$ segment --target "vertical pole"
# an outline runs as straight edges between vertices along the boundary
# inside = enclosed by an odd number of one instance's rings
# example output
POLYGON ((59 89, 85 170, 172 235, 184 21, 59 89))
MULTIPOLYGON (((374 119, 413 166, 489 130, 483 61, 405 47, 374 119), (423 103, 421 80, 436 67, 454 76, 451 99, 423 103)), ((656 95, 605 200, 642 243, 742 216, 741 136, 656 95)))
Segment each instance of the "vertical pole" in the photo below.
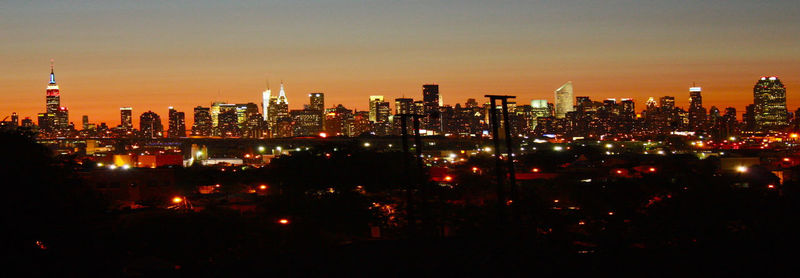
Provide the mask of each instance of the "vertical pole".
POLYGON ((430 216, 427 205, 426 186, 425 187, 426 180, 424 174, 424 165, 422 157, 422 144, 420 130, 420 123, 419 118, 422 116, 414 114, 413 116, 413 125, 415 138, 414 139, 416 147, 415 149, 417 168, 417 176, 419 195, 419 207, 420 207, 423 230, 426 230, 425 227, 430 224, 430 216))
POLYGON ((508 105, 507 98, 502 98, 502 109, 504 120, 504 124, 507 153, 507 170, 509 174, 510 194, 512 218, 515 224, 519 222, 518 199, 518 190, 516 182, 514 162, 513 151, 513 138, 511 132, 512 128, 508 112, 508 105))
POLYGON ((408 142, 407 122, 408 114, 401 114, 401 119, 403 159, 404 174, 406 175, 407 192, 407 201, 406 210, 408 223, 407 224, 409 232, 409 237, 413 237, 416 230, 416 220, 414 216, 413 205, 413 192, 415 187, 411 177, 409 161, 410 152, 408 142))
POLYGON ((497 184, 496 192, 497 196, 497 214, 499 225, 499 227, 503 227, 505 222, 505 209, 506 203, 504 184, 505 179, 501 157, 499 133, 498 130, 498 126, 499 122, 497 118, 496 98, 490 96, 490 117, 494 147, 496 167, 495 165, 497 184))

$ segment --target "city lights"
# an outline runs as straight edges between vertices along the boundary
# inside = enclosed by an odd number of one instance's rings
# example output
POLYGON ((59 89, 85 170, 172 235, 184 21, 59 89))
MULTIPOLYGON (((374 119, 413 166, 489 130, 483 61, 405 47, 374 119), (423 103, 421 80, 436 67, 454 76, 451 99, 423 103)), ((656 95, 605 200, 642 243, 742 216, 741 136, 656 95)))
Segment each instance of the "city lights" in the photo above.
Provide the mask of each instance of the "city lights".
POLYGON ((287 225, 291 222, 289 220, 285 218, 282 218, 277 221, 277 222, 282 225, 287 225))
POLYGON ((177 196, 172 198, 172 203, 173 203, 177 204, 183 202, 183 198, 177 196))

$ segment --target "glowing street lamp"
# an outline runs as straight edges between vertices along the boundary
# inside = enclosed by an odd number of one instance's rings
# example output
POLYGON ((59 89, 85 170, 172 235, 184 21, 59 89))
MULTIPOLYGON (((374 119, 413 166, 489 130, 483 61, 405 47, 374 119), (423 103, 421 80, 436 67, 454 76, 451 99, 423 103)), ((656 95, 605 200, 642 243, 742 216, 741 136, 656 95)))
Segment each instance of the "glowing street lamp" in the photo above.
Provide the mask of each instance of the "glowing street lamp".
POLYGON ((172 203, 178 204, 182 202, 183 202, 183 198, 178 196, 176 196, 172 199, 172 203))
POLYGON ((282 225, 287 225, 291 222, 289 220, 285 218, 282 218, 277 221, 277 222, 282 225))
POLYGON ((748 168, 745 166, 738 166, 737 168, 736 166, 736 171, 740 173, 744 173, 748 171, 748 168))

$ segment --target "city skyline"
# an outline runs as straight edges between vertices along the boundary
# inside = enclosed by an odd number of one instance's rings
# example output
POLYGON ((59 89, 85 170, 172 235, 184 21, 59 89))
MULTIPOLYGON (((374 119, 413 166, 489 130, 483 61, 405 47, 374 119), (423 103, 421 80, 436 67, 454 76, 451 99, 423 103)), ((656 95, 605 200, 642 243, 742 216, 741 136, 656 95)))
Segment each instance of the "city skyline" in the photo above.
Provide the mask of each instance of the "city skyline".
MULTIPOLYGON (((572 81, 568 81, 552 92, 558 92, 564 88, 564 86, 569 86, 571 102, 575 102, 575 97, 589 97, 594 100, 617 99, 632 99, 639 108, 637 112, 642 111, 647 104, 647 100, 632 98, 621 96, 615 96, 598 98, 594 96, 574 93, 572 87, 572 81)), ((198 103, 190 106, 185 110, 191 110, 198 106, 209 107, 216 103, 252 103, 256 104, 263 109, 264 93, 271 91, 268 78, 265 87, 258 95, 259 99, 254 101, 248 100, 234 101, 215 99, 206 102, 208 104, 198 103)), ((422 100, 424 88, 426 84, 436 84, 438 88, 442 84, 432 82, 419 85, 420 95, 416 98, 412 95, 393 96, 389 95, 378 95, 386 98, 387 102, 392 103, 390 107, 393 112, 396 108, 391 100, 402 98, 411 98, 417 100, 422 100)), ((531 101, 544 99, 551 103, 557 103, 556 98, 551 91, 550 97, 543 96, 539 98, 533 97, 526 99, 524 96, 516 98, 519 105, 524 105, 531 101)), ((685 106, 679 104, 682 102, 676 102, 675 106, 680 107, 691 108, 692 104, 690 95, 694 91, 704 87, 692 81, 692 85, 684 93, 688 93, 685 106)), ((284 81, 280 80, 279 91, 272 97, 280 97, 284 100, 292 99, 291 96, 300 97, 296 92, 291 94, 284 89, 284 81)), ((346 107, 360 111, 370 111, 372 99, 376 95, 370 95, 368 100, 363 101, 367 103, 366 108, 360 108, 360 103, 345 104, 346 107)), ((443 102, 445 95, 439 94, 441 105, 452 105, 465 103, 468 99, 473 98, 480 100, 482 96, 465 96, 463 100, 458 100, 447 102, 443 102)), ((720 109, 731 107, 737 108, 738 112, 737 115, 740 119, 746 107, 750 103, 746 103, 741 107, 709 103, 706 109, 715 106, 720 109)), ((73 117, 80 115, 90 117, 90 121, 94 123, 105 123, 111 126, 115 126, 114 118, 108 121, 98 120, 91 114, 81 113, 73 113, 73 117)), ((55 85, 54 63, 54 59, 50 59, 50 71, 48 77, 49 82, 47 86, 48 95, 52 85, 55 85)), ((302 101, 295 101, 293 105, 289 105, 287 100, 288 109, 292 110, 301 109, 310 104, 302 101)), ((31 116, 15 111, 8 111, 8 117, 13 113, 22 119, 26 118, 35 119, 40 110, 31 116)), ((165 110, 169 111, 171 110, 186 111, 175 105, 168 105, 165 110)), ((786 100, 788 111, 793 111, 791 103, 792 99, 787 97, 786 100)), ((311 92, 305 93, 305 97, 310 97, 311 94, 327 94, 322 91, 311 92)), ((676 98, 681 99, 679 95, 648 96, 648 98, 655 98, 665 96, 678 97, 676 98)), ((334 103, 328 102, 328 106, 323 108, 332 108, 342 103, 334 103)), ((144 109, 144 111, 152 111, 159 114, 164 113, 156 108, 154 109, 144 109)), ((778 76, 763 75, 758 78, 763 81, 765 77, 773 78, 778 76)), ((185 121, 189 127, 195 122, 190 118, 185 121)), ((118 108, 131 108, 138 111, 138 109, 129 105, 123 105, 118 108)), ((708 93, 706 89, 702 89, 704 97, 708 99, 708 93)), ((138 125, 137 117, 133 117, 133 125, 138 125)), ((46 112, 51 113, 52 107, 48 105, 46 112)), ((60 108, 68 107, 68 105, 61 103, 60 108)), ((78 118, 70 118, 69 122, 77 122, 72 120, 78 118)), ((752 102, 752 91, 751 93, 750 105, 752 102)), ((106 110, 99 114, 107 114, 106 110)), ((782 81, 785 83, 791 84, 791 82, 782 81)), ((119 114, 116 114, 116 117, 118 121, 119 114)), ((60 90, 57 85, 55 90, 60 90)), ((139 112, 140 115, 145 112, 139 112)), ((262 109, 262 114, 265 114, 262 109)))
MULTIPOLYGON (((214 100, 259 103, 266 76, 275 84, 283 79, 289 99, 304 99, 310 92, 325 92, 327 108, 340 103, 359 110, 368 110, 368 96, 383 95, 390 100, 401 97, 421 98, 421 83, 440 83, 444 104, 454 104, 489 93, 516 95, 521 103, 531 99, 552 99, 553 90, 570 79, 575 85, 575 96, 589 96, 595 99, 630 97, 641 108, 649 97, 676 96, 676 106, 689 107, 686 89, 693 81, 703 88, 705 103, 744 111, 744 106, 752 102, 752 82, 761 76, 780 76, 788 89, 787 106, 792 112, 800 103, 791 93, 800 75, 797 43, 789 34, 797 33, 798 5, 788 0, 753 3, 746 1, 709 1, 702 3, 629 3, 622 1, 569 5, 555 2, 488 4, 479 3, 427 2, 400 4, 377 1, 373 3, 342 2, 315 6, 302 3, 240 3, 222 6, 201 2, 182 5, 149 3, 130 4, 77 2, 72 4, 6 3, 0 11, 0 25, 10 32, 0 40, 3 65, 0 69, 0 112, 7 116, 16 111, 22 119, 42 112, 41 97, 48 59, 54 58, 64 105, 70 108, 72 122, 87 114, 92 122, 118 122, 117 108, 130 106, 139 113, 150 110, 164 115, 170 105, 185 113, 198 105, 208 106, 214 100)), ((290 109, 299 109, 302 102, 291 102, 290 109)))

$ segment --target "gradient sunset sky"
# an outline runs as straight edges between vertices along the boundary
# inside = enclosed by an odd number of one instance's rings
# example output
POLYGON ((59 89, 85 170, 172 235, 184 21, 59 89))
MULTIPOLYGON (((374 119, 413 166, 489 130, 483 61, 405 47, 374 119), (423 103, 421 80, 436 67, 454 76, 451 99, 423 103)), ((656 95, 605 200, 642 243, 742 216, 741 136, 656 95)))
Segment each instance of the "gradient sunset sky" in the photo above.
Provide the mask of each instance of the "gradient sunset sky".
POLYGON ((191 124, 191 109, 197 105, 208 106, 213 100, 258 103, 268 77, 275 94, 280 80, 284 80, 291 109, 303 108, 310 92, 325 92, 327 108, 340 103, 352 108, 367 109, 368 95, 421 98, 421 84, 438 82, 445 104, 463 103, 469 97, 481 99, 485 93, 515 94, 521 104, 534 99, 553 99, 553 91, 566 81, 574 81, 575 95, 596 99, 634 97, 639 111, 649 96, 675 95, 679 106, 688 107, 688 88, 694 82, 703 87, 704 106, 736 107, 740 115, 752 99, 752 87, 761 75, 778 75, 787 87, 788 110, 794 111, 800 104, 800 0, 767 1, 717 0, 695 1, 664 0, 612 1, 388 1, 382 0, 360 1, 172 1, 0 1, 0 119, 17 111, 21 117, 32 117, 45 110, 45 91, 51 58, 55 59, 56 76, 62 92, 62 104, 70 109, 70 120, 79 125, 81 115, 89 115, 92 122, 107 122, 111 127, 119 124, 119 106, 133 106, 137 124, 139 114, 150 109, 161 115, 165 123, 168 105, 187 112, 187 123, 191 124))

